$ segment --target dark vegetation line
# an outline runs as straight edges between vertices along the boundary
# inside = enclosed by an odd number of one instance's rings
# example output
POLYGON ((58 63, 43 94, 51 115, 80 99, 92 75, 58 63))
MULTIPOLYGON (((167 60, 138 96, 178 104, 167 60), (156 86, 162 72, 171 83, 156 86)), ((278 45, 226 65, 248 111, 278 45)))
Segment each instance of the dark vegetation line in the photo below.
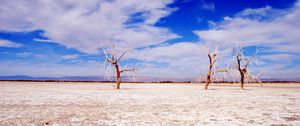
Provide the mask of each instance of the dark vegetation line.
MULTIPOLYGON (((83 82, 100 83, 115 83, 115 81, 90 81, 74 80, 0 80, 0 82, 8 81, 11 82, 83 82)), ((197 82, 187 81, 155 81, 149 82, 133 81, 124 81, 124 83, 205 83, 206 81, 197 82)), ((262 81, 262 83, 299 83, 300 81, 262 81)), ((231 84, 238 83, 240 82, 226 81, 216 81, 213 83, 226 83, 231 84)), ((257 82, 247 82, 250 83, 259 83, 257 82)))

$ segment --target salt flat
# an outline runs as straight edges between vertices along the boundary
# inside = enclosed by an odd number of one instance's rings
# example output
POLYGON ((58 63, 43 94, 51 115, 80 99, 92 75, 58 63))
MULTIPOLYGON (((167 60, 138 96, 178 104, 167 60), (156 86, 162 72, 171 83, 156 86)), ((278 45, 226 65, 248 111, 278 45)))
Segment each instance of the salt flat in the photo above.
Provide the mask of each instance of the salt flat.
POLYGON ((228 84, 216 85, 211 85, 207 91, 203 90, 204 84, 121 84, 121 90, 115 90, 111 84, 89 83, 26 82, 0 82, 0 125, 91 125, 170 125, 275 125, 300 125, 300 84, 266 84, 262 87, 257 84, 249 84, 245 85, 246 90, 240 90, 239 84, 232 85, 228 84))

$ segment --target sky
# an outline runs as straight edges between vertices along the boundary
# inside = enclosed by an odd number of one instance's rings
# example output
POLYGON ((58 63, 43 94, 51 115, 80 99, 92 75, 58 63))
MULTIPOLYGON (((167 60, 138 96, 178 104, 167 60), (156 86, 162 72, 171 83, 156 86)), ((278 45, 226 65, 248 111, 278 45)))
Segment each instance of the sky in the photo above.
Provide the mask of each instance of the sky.
POLYGON ((243 49, 245 56, 253 56, 258 49, 256 60, 250 66, 251 72, 264 78, 281 78, 286 79, 299 78, 300 72, 300 50, 300 1, 292 0, 151 0, 151 2, 147 0, 91 0, 87 1, 77 0, 1 0, 0 9, 0 76, 6 76, 23 75, 37 77, 89 76, 106 76, 108 72, 105 61, 104 48, 108 53, 111 49, 111 42, 115 42, 117 46, 117 54, 119 55, 125 50, 129 50, 125 57, 120 63, 121 69, 133 67, 139 68, 138 72, 131 73, 135 76, 163 77, 174 78, 195 78, 205 75, 209 64, 207 55, 208 51, 218 49, 221 55, 216 64, 218 68, 225 67, 236 64, 235 58, 232 50, 238 47, 243 49))

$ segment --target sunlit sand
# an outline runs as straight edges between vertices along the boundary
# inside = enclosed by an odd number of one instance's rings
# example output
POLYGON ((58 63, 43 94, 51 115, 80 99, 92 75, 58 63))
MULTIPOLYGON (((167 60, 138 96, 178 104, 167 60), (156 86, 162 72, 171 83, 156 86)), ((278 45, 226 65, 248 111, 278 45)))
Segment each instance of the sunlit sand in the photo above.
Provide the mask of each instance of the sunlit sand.
POLYGON ((208 125, 296 125, 300 125, 300 84, 266 84, 262 87, 258 84, 245 84, 245 90, 240 90, 239 84, 211 84, 208 90, 204 90, 204 84, 152 84, 148 83, 138 84, 121 84, 121 90, 115 90, 112 84, 91 83, 35 82, 0 82, 0 125, 6 126, 11 125, 109 125, 208 125))

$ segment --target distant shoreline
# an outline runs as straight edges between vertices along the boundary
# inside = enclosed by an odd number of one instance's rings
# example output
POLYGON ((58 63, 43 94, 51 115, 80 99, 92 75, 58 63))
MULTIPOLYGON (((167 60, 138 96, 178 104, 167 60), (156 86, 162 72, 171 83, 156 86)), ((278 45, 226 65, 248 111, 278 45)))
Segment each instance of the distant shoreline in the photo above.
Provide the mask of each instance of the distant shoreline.
MULTIPOLYGON (((76 82, 93 83, 115 83, 115 81, 95 81, 79 80, 0 80, 0 82, 76 82)), ((175 81, 160 81, 146 82, 132 81, 128 82, 130 81, 124 81, 121 83, 159 83, 163 84, 174 83, 174 84, 179 83, 205 83, 204 81, 200 82, 185 81, 183 82, 177 81, 179 82, 175 81)), ((262 81, 262 83, 293 83, 300 83, 299 81, 262 81)), ((215 82, 213 83, 223 84, 221 83, 228 84, 235 84, 240 82, 220 81, 215 82)), ((260 83, 258 82, 247 82, 250 83, 260 83)))

